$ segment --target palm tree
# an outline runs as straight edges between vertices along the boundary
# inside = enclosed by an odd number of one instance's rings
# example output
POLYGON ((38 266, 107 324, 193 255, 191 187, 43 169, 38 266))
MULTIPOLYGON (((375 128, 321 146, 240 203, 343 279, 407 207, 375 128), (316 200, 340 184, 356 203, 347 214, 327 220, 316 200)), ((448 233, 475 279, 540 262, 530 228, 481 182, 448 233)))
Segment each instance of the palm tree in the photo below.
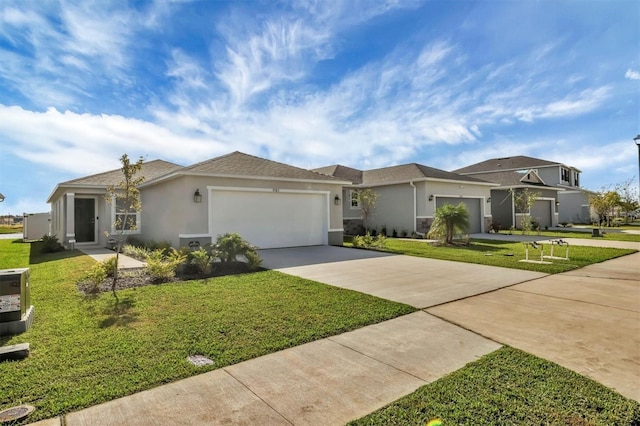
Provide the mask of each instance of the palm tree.
POLYGON ((428 234, 429 238, 436 238, 448 244, 452 244, 453 240, 453 236, 457 233, 461 233, 466 232, 469 226, 468 213, 465 203, 461 203, 456 206, 450 204, 446 204, 436 209, 435 218, 428 234))

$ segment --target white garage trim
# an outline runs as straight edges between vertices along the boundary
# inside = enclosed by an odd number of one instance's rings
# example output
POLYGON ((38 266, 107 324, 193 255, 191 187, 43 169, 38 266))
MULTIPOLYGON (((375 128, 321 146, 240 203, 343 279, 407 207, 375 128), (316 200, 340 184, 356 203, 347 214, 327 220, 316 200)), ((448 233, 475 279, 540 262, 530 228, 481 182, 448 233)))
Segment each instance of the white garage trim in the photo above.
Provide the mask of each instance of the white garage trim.
POLYGON ((236 223, 233 227, 244 231, 248 236, 242 235, 250 242, 262 248, 288 247, 299 245, 327 245, 329 232, 331 191, 325 190, 307 190, 275 188, 232 187, 222 186, 207 186, 208 194, 208 231, 211 238, 215 237, 225 223, 236 223), (266 215, 272 218, 271 223, 266 216, 263 222, 258 224, 260 217, 258 212, 257 221, 242 222, 243 218, 247 219, 247 208, 256 207, 251 197, 251 193, 256 194, 257 202, 264 204, 266 215), (272 202, 277 199, 278 194, 282 194, 283 205, 281 210, 284 214, 280 215, 279 207, 272 202), (221 209, 219 201, 224 200, 225 192, 229 193, 228 201, 232 203, 221 209), (290 223, 293 232, 288 233, 282 229, 287 228, 282 219, 291 218, 290 223), (240 217, 234 218, 233 204, 239 209, 240 217), (298 201, 300 208, 289 208, 295 206, 298 201), (297 197, 297 195, 308 195, 312 197, 297 197), (273 193, 273 198, 268 196, 273 193), (287 216, 287 211, 291 213, 287 216))

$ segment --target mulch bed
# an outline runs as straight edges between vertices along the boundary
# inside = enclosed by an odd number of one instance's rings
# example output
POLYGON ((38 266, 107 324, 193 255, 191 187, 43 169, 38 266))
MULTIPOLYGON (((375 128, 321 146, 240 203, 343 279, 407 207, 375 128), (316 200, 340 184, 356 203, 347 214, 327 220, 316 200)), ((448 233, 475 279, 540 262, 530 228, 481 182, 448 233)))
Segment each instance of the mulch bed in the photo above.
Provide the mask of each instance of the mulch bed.
MULTIPOLYGON (((210 274, 193 273, 192 271, 179 271, 175 277, 166 282, 177 282, 204 279, 223 276, 255 272, 255 270, 251 270, 247 264, 242 262, 235 262, 226 264, 218 263, 210 274)), ((154 281, 146 274, 143 268, 138 269, 130 269, 120 271, 116 285, 116 290, 120 290, 162 284, 154 281)), ((108 276, 95 290, 92 284, 86 280, 80 281, 77 285, 79 291, 84 294, 91 294, 112 291, 113 278, 108 276)), ((264 270, 262 267, 257 270, 264 270)))

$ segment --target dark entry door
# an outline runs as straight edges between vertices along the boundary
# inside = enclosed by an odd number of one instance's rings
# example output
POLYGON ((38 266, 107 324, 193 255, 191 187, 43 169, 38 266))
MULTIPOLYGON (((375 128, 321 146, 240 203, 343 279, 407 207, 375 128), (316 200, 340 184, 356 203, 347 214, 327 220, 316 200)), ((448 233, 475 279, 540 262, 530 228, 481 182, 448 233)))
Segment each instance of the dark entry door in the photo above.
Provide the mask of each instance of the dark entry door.
POLYGON ((75 217, 75 238, 77 243, 88 242, 95 242, 95 203, 94 199, 89 199, 75 198, 75 207, 74 211, 75 217))

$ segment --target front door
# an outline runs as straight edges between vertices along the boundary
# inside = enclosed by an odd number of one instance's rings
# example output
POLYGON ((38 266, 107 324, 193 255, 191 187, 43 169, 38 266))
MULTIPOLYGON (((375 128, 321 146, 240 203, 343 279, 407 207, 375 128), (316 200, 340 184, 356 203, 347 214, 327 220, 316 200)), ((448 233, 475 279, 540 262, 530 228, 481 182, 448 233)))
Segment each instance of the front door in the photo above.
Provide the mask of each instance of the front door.
POLYGON ((75 238, 77 243, 91 242, 95 242, 95 199, 77 198, 76 197, 75 202, 74 216, 75 214, 75 238))

